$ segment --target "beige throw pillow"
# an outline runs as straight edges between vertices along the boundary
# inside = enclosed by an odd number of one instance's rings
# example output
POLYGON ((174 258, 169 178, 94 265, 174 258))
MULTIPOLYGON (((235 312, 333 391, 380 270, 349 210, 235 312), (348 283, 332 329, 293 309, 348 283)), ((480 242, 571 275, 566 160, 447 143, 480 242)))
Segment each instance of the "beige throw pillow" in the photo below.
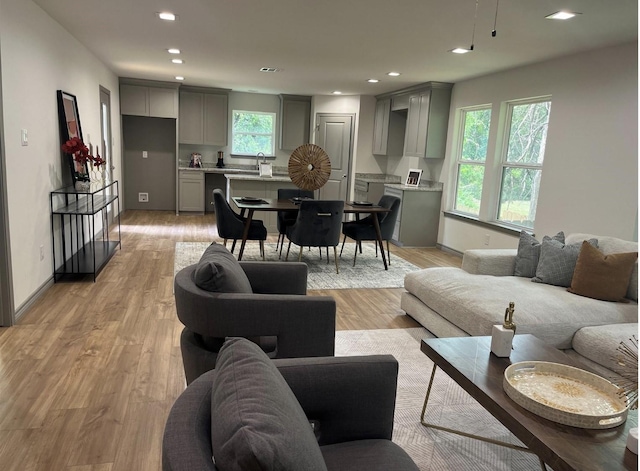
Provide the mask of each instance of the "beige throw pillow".
POLYGON ((598 249, 584 240, 579 254, 570 287, 568 291, 575 294, 606 301, 621 301, 625 297, 634 265, 639 252, 621 253, 605 255, 598 249))

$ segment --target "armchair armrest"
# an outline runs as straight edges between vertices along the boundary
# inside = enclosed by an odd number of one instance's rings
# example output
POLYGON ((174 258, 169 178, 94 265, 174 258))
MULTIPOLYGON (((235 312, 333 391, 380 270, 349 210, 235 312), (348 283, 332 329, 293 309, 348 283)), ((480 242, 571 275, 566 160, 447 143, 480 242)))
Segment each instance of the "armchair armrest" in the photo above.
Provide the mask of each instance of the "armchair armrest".
POLYGON ((397 361, 392 355, 373 355, 369 356, 279 359, 274 362, 294 393, 309 420, 316 421, 320 445, 363 439, 391 439, 392 435, 397 383, 398 365, 397 361))
POLYGON ((462 269, 472 274, 490 275, 497 276, 513 276, 515 267, 516 249, 473 249, 471 250, 466 250, 463 255, 462 265, 462 269))
POLYGON ((292 262, 239 261, 241 266, 248 278, 254 293, 275 294, 290 294, 305 295, 307 288, 307 267, 306 263, 292 262))

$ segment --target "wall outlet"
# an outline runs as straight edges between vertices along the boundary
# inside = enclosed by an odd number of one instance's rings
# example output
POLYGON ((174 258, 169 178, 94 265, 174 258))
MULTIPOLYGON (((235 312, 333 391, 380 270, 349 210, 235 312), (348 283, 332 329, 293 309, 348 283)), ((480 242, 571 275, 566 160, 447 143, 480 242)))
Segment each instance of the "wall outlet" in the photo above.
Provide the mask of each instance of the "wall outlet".
POLYGON ((484 245, 487 246, 490 244, 490 236, 489 234, 485 234, 484 239, 484 245))
POLYGON ((144 150, 143 152, 142 150, 142 158, 148 158, 148 151, 144 150))
POLYGON ((42 245, 41 244, 39 253, 40 259, 40 261, 43 261, 44 259, 44 246, 42 245))
POLYGON ((138 195, 138 201, 141 202, 147 202, 149 201, 149 197, 148 193, 145 192, 145 193, 140 192, 138 195))

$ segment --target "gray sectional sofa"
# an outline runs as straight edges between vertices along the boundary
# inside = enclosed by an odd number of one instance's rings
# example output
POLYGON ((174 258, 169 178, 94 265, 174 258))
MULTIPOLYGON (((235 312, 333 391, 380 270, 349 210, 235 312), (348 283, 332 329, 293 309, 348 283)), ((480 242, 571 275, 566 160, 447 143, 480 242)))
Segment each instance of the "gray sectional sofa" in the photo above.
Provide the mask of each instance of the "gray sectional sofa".
MULTIPOLYGON (((604 301, 571 293, 565 287, 536 282, 526 276, 515 276, 517 249, 484 249, 465 251, 461 268, 428 268, 407 274, 404 283, 405 291, 401 298, 401 309, 438 337, 490 335, 493 324, 502 324, 505 311, 510 301, 516 302, 514 320, 517 326, 517 334, 532 333, 552 346, 566 351, 587 367, 601 374, 611 374, 618 344, 638 332, 638 268, 636 260, 629 282, 625 302, 604 301)), ((584 234, 571 234, 566 239, 566 244, 580 244, 582 240, 597 239, 597 246, 604 255, 638 251, 638 244, 615 238, 584 234)))

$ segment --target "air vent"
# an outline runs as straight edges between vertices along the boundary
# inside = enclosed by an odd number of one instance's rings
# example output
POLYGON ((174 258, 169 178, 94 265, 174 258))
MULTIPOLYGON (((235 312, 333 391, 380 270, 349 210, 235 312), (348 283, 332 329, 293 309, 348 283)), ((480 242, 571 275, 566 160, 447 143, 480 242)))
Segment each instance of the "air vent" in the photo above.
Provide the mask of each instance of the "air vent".
POLYGON ((262 72, 279 72, 280 70, 280 69, 272 67, 263 67, 259 70, 262 72))

